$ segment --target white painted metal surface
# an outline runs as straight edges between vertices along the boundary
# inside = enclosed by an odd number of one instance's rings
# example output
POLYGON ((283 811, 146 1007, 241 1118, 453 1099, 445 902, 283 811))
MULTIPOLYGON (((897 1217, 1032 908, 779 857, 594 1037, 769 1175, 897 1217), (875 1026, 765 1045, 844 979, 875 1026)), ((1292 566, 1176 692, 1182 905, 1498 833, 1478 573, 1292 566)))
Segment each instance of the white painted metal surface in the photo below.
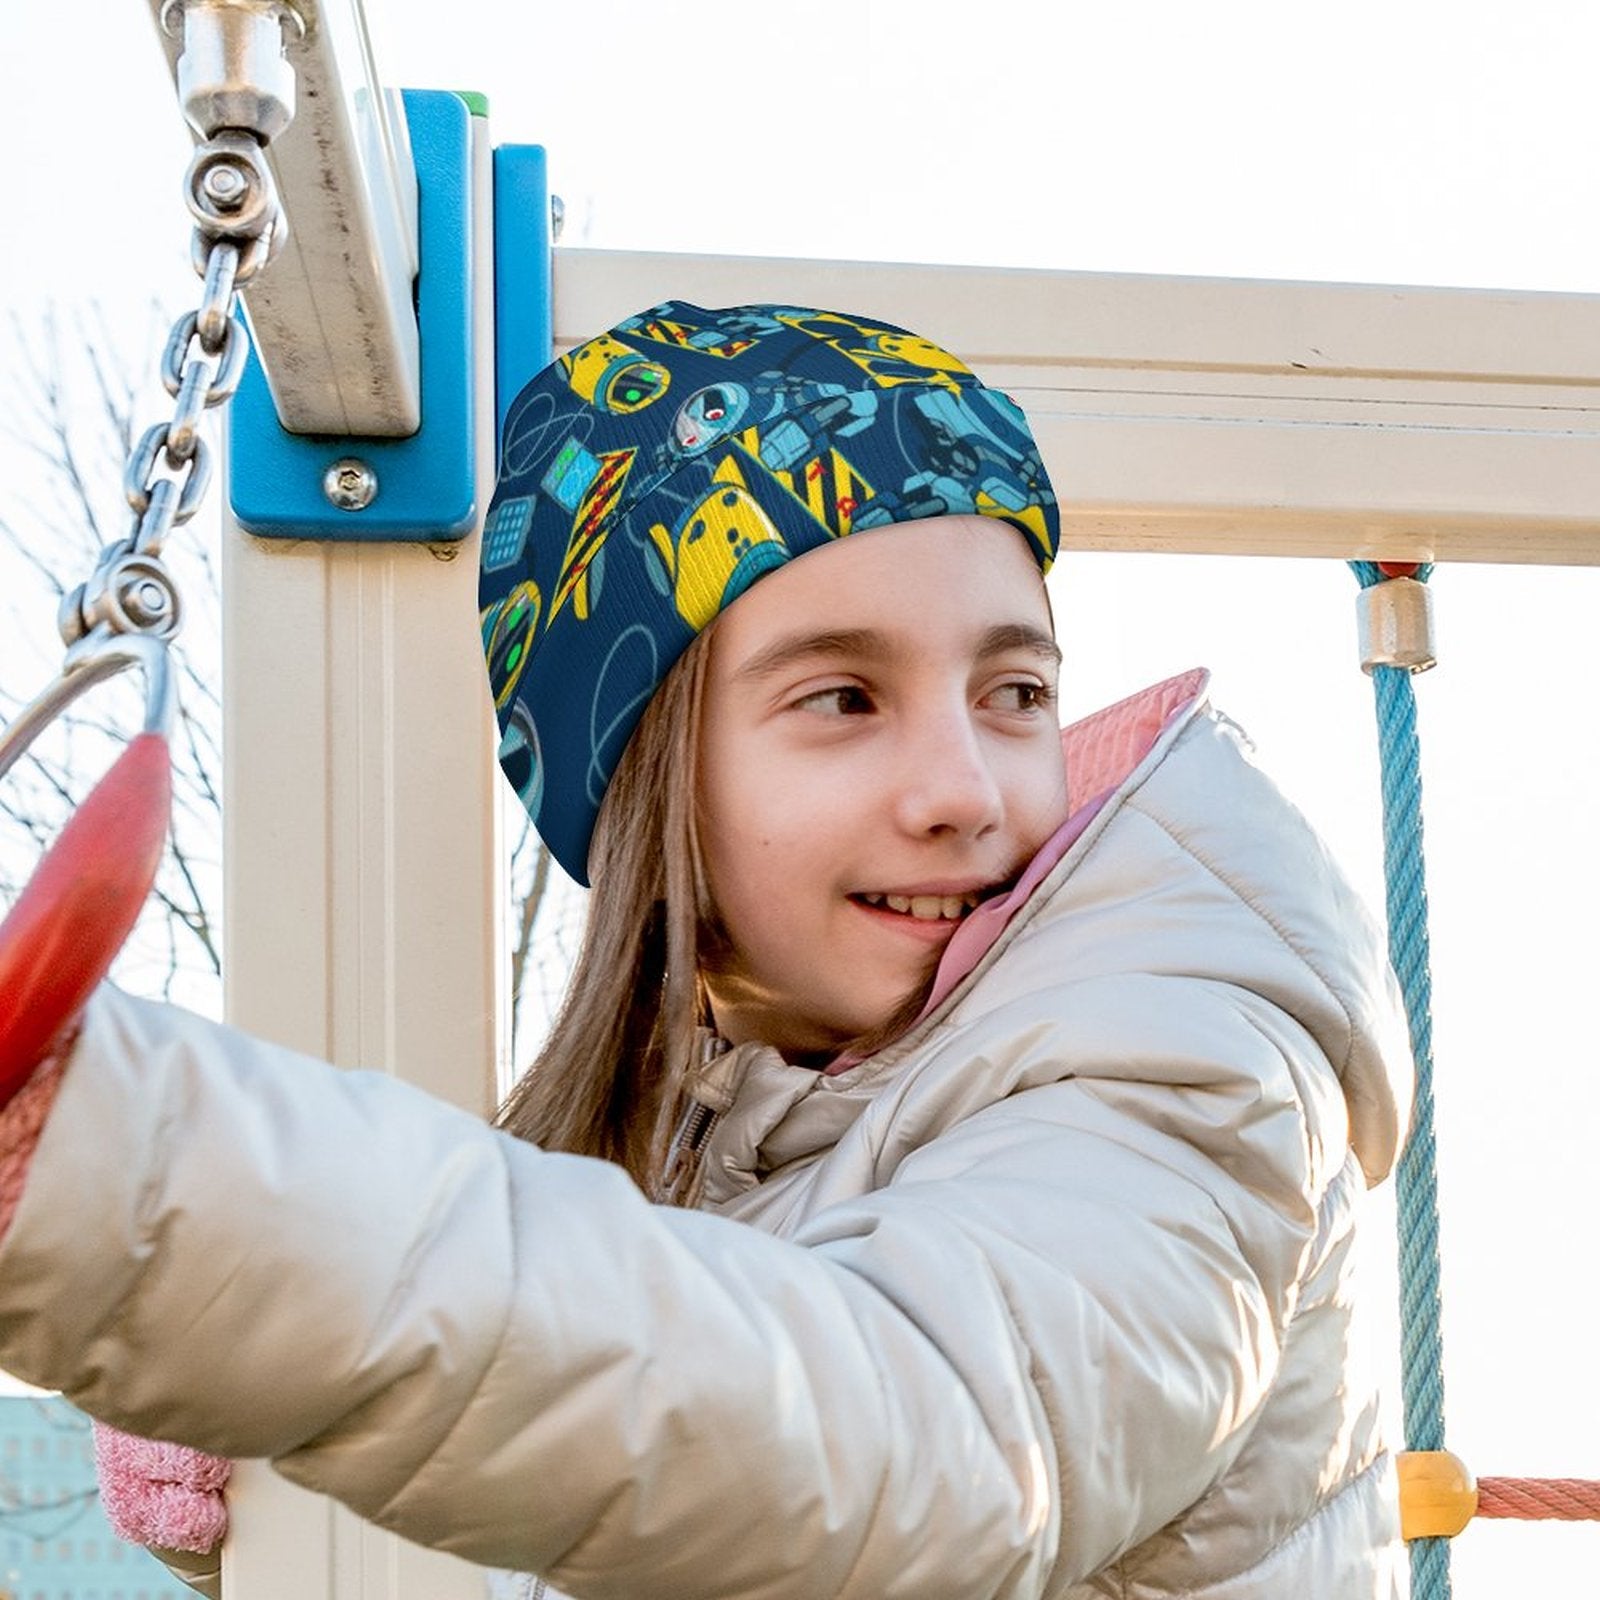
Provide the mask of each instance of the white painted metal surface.
POLYGON ((1069 548, 1573 564, 1600 562, 1600 296, 1565 295, 587 251, 556 251, 555 331, 563 349, 650 305, 672 297, 710 306, 772 300, 873 314, 940 340, 1026 408, 1063 501, 1063 540, 1069 548))
MULTIPOLYGON (((412 291, 417 269, 416 185, 403 110, 378 79, 360 0, 293 0, 306 25, 304 38, 288 45, 297 81, 297 109, 290 128, 266 148, 290 228, 290 241, 262 277, 243 292, 252 331, 282 422, 291 432, 380 437, 410 436, 420 423, 419 346, 412 291)), ((182 39, 161 35, 174 74, 182 39)), ((158 20, 163 0, 148 0, 158 20)))
MULTIPOLYGON (((497 841, 493 718, 477 635, 477 535, 459 545, 366 545, 256 540, 231 527, 225 534, 225 913, 227 1014, 234 1024, 344 1066, 384 1069, 456 1103, 487 1111, 495 1096, 497 1042, 505 1037, 500 855, 497 841)), ((228 1491, 234 1525, 224 1558, 225 1600, 484 1600, 484 1573, 451 1558, 407 1544, 250 1464, 228 1491)), ((493 478, 492 273, 477 282, 480 506, 493 478)), ((474 147, 476 259, 491 261, 488 149, 474 147)))

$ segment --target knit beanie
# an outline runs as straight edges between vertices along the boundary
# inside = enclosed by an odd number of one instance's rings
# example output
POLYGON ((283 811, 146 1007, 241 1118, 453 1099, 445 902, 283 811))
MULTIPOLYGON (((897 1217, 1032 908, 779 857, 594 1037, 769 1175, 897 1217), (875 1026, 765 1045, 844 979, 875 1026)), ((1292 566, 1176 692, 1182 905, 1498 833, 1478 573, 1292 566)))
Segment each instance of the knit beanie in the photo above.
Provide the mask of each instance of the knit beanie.
POLYGON ((1015 525, 1044 570, 1055 554, 1060 532, 1055 497, 1022 411, 1008 396, 985 387, 955 356, 913 333, 875 319, 779 305, 709 309, 668 301, 571 350, 531 380, 508 409, 502 435, 499 478, 483 532, 480 598, 483 643, 501 732, 500 763, 554 857, 578 882, 587 882, 587 856, 598 810, 621 753, 656 687, 693 638, 752 583, 810 549, 887 524, 959 514, 989 515, 1015 525))

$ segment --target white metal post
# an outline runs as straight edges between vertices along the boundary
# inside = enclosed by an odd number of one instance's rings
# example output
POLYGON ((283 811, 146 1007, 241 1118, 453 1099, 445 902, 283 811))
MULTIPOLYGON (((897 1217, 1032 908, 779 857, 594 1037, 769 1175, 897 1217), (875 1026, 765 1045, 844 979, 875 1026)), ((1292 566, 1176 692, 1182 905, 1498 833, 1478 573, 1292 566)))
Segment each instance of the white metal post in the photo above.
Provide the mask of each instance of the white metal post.
MULTIPOLYGON (((337 544, 255 539, 232 526, 225 532, 224 773, 227 1016, 240 1027, 343 1065, 384 1069, 454 1102, 485 1111, 493 1098, 505 1005, 499 932, 501 872, 495 816, 494 727, 477 635, 477 534, 457 544, 337 544)), ((223 1572, 228 1600, 483 1600, 483 1573, 456 1560, 403 1543, 254 1465, 242 1469, 229 1492, 233 1524, 223 1572)), ((477 477, 481 510, 493 479, 492 274, 483 269, 476 280, 477 477)), ((481 119, 474 119, 475 260, 490 262, 489 155, 481 119)))

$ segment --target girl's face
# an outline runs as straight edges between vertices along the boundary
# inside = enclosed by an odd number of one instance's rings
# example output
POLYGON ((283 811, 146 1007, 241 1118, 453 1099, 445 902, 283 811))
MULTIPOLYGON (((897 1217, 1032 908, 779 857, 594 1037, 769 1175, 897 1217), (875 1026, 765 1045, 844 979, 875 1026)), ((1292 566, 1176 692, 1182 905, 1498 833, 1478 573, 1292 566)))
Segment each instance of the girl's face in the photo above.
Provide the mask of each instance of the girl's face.
POLYGON ((720 617, 710 638, 699 759, 698 825, 711 893, 730 951, 706 979, 719 1032, 733 1043, 758 1038, 791 1055, 832 1051, 879 1027, 927 983, 945 945, 977 900, 1008 884, 1065 817, 1066 785, 1056 706, 1058 659, 1040 573, 1017 531, 990 519, 967 515, 876 529, 812 552, 756 584, 720 617))

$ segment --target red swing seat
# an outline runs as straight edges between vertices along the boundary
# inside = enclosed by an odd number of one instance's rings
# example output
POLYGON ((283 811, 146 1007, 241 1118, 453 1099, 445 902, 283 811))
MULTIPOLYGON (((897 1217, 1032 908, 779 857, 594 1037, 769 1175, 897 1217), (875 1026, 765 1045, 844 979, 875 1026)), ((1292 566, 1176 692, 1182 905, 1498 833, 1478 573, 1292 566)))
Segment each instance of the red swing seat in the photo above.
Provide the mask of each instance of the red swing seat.
POLYGON ((108 971, 137 920, 154 881, 162 857, 171 811, 171 774, 167 740, 161 732, 146 731, 136 736, 77 810, 35 870, 19 899, 0 925, 0 1106, 8 1102, 71 1024, 108 971))

